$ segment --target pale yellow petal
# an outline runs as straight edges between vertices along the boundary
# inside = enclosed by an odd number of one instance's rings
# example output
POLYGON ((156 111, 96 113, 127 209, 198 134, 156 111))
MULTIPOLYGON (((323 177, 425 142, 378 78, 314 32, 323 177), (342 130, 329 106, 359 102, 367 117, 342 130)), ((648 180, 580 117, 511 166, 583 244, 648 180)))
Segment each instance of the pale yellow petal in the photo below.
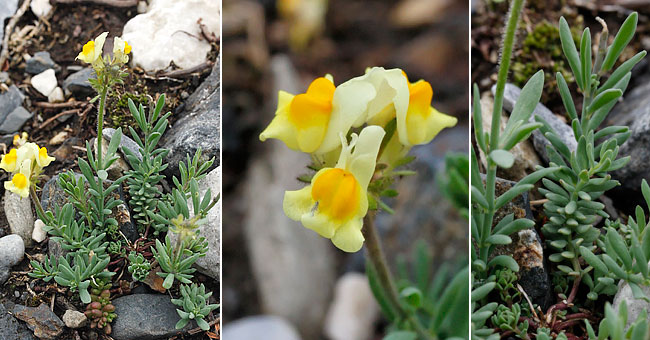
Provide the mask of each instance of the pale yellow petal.
POLYGON ((273 138, 281 140, 290 148, 294 150, 300 150, 297 138, 297 132, 293 124, 289 121, 288 110, 291 99, 295 96, 283 91, 279 91, 278 107, 274 118, 264 131, 260 134, 259 138, 261 141, 265 141, 270 138, 273 138))
POLYGON ((102 57, 103 53, 103 47, 106 39, 108 35, 108 32, 104 32, 94 39, 95 43, 95 52, 93 60, 94 61, 102 57))
POLYGON ((412 115, 407 121, 407 126, 408 142, 412 145, 429 143, 439 132, 445 128, 454 127, 457 123, 457 118, 441 113, 431 106, 428 117, 424 117, 420 115, 412 115))
POLYGON ((331 239, 334 245, 343 251, 351 253, 359 251, 362 248, 364 240, 365 240, 361 231, 363 226, 363 222, 362 218, 356 218, 343 225, 335 231, 336 232, 331 239))
POLYGON ((332 221, 327 215, 319 213, 316 211, 308 213, 302 216, 301 221, 304 226, 305 227, 312 230, 316 232, 321 236, 326 238, 330 238, 336 233, 337 224, 332 221))
POLYGON ((335 149, 341 145, 339 133, 347 134, 351 127, 359 120, 364 121, 368 103, 375 97, 376 92, 371 84, 358 78, 354 78, 336 87, 332 103, 332 112, 326 133, 321 144, 316 153, 326 153, 335 149))
POLYGON ((303 215, 310 212, 314 203, 311 196, 311 184, 299 190, 291 191, 286 191, 284 196, 283 205, 283 209, 286 215, 291 219, 296 221, 300 221, 303 215))
MULTIPOLYGON (((375 171, 377 155, 383 138, 386 132, 380 126, 366 126, 360 133, 352 154, 346 165, 347 170, 351 172, 357 180, 362 188, 367 188, 375 171)), ((339 164, 338 167, 343 164, 339 164)))
POLYGON ((384 126, 393 118, 397 116, 405 116, 408 109, 409 101, 409 91, 407 79, 404 75, 402 69, 392 69, 386 70, 380 67, 374 67, 367 72, 367 79, 375 87, 377 94, 375 98, 369 103, 367 113, 367 120, 369 124, 384 126))
POLYGON ((393 168, 396 162, 402 159, 407 156, 408 152, 411 150, 412 146, 406 146, 400 143, 399 136, 398 138, 397 133, 395 133, 387 144, 382 153, 378 161, 380 163, 388 164, 390 168, 393 168))

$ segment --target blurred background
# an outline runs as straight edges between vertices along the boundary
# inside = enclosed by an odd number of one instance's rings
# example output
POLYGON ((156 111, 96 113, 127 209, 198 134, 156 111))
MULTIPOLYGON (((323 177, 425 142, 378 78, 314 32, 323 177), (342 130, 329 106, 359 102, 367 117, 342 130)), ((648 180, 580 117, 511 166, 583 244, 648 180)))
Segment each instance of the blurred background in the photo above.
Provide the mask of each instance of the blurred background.
POLYGON ((431 83, 434 91, 433 104, 440 111, 458 117, 459 123, 455 128, 444 130, 431 144, 414 148, 412 152, 418 160, 410 165, 419 175, 403 179, 395 185, 400 195, 388 202, 397 214, 379 213, 377 220, 387 254, 395 272, 397 263, 405 263, 418 240, 425 240, 434 258, 434 268, 446 262, 451 270, 466 262, 468 247, 468 223, 440 192, 436 179, 444 170, 447 151, 468 153, 468 2, 445 0, 402 0, 398 1, 300 0, 283 1, 263 0, 223 0, 223 35, 223 298, 224 337, 229 340, 246 339, 382 339, 386 326, 372 297, 365 277, 363 252, 345 254, 324 239, 283 215, 282 202, 284 191, 303 187, 295 178, 306 171, 307 157, 290 150, 280 141, 259 142, 258 135, 274 116, 278 89, 301 94, 314 78, 330 73, 337 84, 362 74, 369 66, 401 67, 412 81, 423 78, 431 83))

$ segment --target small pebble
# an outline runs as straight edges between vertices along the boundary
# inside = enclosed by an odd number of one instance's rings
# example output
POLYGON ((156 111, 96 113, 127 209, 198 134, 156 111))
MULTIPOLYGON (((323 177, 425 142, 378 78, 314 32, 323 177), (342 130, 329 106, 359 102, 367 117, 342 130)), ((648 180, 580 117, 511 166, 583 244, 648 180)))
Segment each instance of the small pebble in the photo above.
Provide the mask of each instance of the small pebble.
POLYGON ((72 310, 66 310, 65 314, 63 316, 63 320, 65 324, 68 328, 72 328, 74 329, 84 327, 87 322, 87 317, 82 313, 78 311, 72 310))
POLYGON ((63 91, 60 87, 56 87, 48 96, 48 102, 53 103, 62 102, 66 99, 65 98, 63 91))
POLYGON ((32 234, 32 239, 38 243, 39 243, 46 239, 47 235, 47 234, 44 230, 45 225, 43 221, 39 219, 37 219, 34 224, 34 228, 32 234))
POLYGON ((49 96, 52 92, 57 86, 57 81, 54 69, 48 69, 32 77, 31 82, 32 86, 39 92, 45 96, 49 96))

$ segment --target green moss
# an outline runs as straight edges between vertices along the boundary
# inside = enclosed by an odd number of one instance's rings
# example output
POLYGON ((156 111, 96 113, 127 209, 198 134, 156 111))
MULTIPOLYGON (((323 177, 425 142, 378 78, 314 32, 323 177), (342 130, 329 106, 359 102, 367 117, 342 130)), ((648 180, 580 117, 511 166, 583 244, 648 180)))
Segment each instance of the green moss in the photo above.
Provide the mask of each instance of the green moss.
MULTIPOLYGON (((526 35, 516 56, 512 66, 513 76, 513 81, 518 87, 523 87, 529 79, 540 69, 544 70, 545 74, 545 84, 542 99, 543 102, 554 101, 560 97, 556 92, 555 79, 555 74, 559 71, 570 84, 574 82, 573 74, 564 57, 561 45, 558 26, 546 20, 543 20, 535 25, 534 29, 526 35)), ((573 28, 572 33, 575 42, 578 42, 581 34, 581 29, 573 28)), ((580 27, 582 23, 581 17, 573 21, 577 21, 580 27)))
POLYGON ((107 122, 110 127, 115 128, 122 127, 123 131, 128 131, 129 126, 133 127, 137 126, 135 120, 129 110, 128 105, 128 99, 131 99, 137 107, 141 104, 145 107, 149 107, 149 97, 147 93, 136 94, 127 92, 123 94, 115 94, 109 98, 109 105, 110 109, 107 115, 107 122))

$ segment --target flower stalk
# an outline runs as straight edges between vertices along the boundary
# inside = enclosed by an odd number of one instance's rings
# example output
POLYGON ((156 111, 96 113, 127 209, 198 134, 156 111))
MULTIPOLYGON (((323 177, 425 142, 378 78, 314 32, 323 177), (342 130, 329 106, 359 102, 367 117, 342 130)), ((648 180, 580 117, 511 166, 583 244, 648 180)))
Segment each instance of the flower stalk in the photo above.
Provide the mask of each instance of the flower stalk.
MULTIPOLYGON (((525 0, 514 0, 511 4, 503 42, 501 59, 497 81, 492 114, 491 129, 489 141, 489 152, 499 149, 500 119, 503 106, 504 93, 508 75, 514 44, 515 35, 520 16, 522 12, 525 0)), ((495 212, 495 185, 496 181, 497 165, 492 159, 488 157, 488 167, 486 175, 486 199, 488 204, 488 208, 486 212, 486 217, 482 222, 483 235, 490 235, 489 230, 491 229, 495 212)), ((488 252, 488 248, 481 248, 480 258, 487 264, 488 252)), ((485 271, 483 274, 488 275, 485 271)))
POLYGON ((418 334, 421 339, 429 340, 433 339, 426 330, 420 323, 418 319, 404 309, 400 301, 394 281, 393 277, 388 266, 374 222, 375 212, 371 210, 364 218, 364 224, 362 232, 365 239, 366 249, 366 256, 371 262, 377 273, 378 280, 384 292, 393 308, 398 314, 399 318, 408 321, 418 334))

